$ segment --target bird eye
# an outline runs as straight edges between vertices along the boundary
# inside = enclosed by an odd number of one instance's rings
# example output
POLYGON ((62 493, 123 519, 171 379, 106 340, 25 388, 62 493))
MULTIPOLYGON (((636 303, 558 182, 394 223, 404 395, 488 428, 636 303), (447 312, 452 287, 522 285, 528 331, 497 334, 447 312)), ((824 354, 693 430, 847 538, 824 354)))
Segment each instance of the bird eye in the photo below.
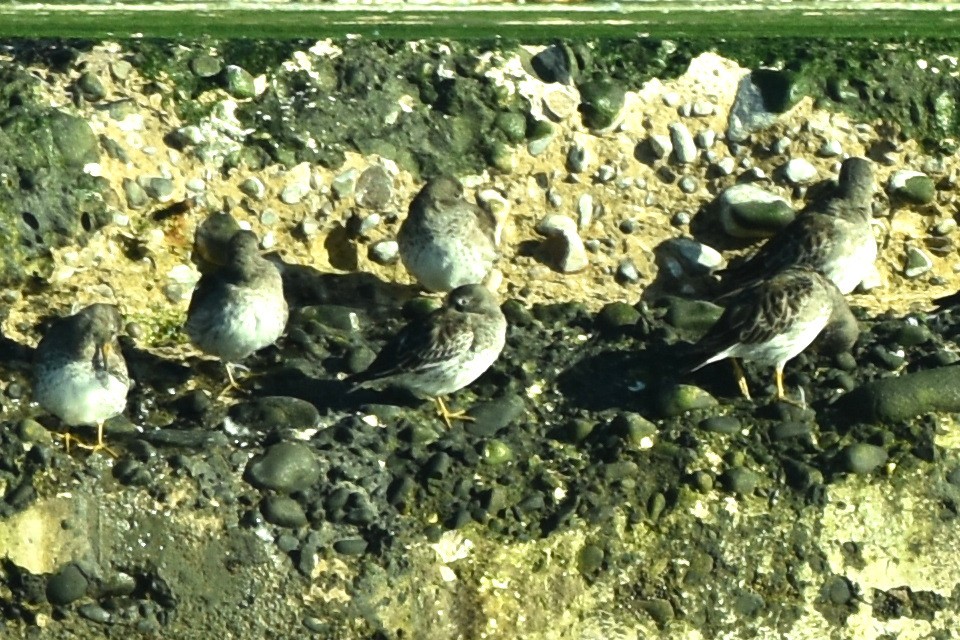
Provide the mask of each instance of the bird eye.
POLYGON ((454 305, 457 310, 464 311, 467 306, 467 298, 459 297, 455 300, 454 305))

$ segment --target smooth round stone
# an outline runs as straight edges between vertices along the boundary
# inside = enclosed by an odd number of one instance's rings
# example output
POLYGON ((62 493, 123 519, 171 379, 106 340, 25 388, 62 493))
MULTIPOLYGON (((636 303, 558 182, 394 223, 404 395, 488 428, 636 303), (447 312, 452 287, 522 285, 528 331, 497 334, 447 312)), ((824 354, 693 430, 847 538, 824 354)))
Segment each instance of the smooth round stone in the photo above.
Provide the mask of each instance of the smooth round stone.
POLYGON ((675 612, 670 602, 666 599, 654 598, 655 599, 646 600, 639 603, 639 607, 646 611, 659 627, 664 627, 675 618, 675 612))
POLYGON ((733 467, 726 470, 721 474, 720 479, 721 484, 727 491, 743 495, 752 493, 759 483, 759 476, 754 472, 744 467, 733 467))
POLYGON ((786 163, 782 168, 783 175, 790 184, 796 185, 807 184, 815 181, 818 177, 818 172, 815 166, 805 159, 801 158, 793 158, 786 163))
POLYGON ((282 429, 303 429, 316 428, 320 422, 319 412, 313 404, 299 398, 284 396, 266 396, 233 405, 230 409, 229 414, 232 420, 259 432, 265 432, 282 429))
POLYGON ((841 576, 834 575, 827 578, 823 586, 821 587, 820 594, 822 598, 838 606, 846 604, 852 600, 854 595, 850 588, 849 582, 841 576))
POLYGON ((110 65, 110 70, 113 77, 117 80, 122 81, 128 78, 133 69, 133 65, 127 60, 115 60, 110 65))
POLYGON ((681 191, 686 194, 691 194, 695 192, 698 187, 698 183, 696 179, 691 176, 685 176, 678 181, 678 185, 681 191))
POLYGON ((89 584, 87 579, 76 565, 71 563, 65 566, 47 580, 46 595, 49 602, 55 605, 66 605, 82 597, 86 594, 89 584))
POLYGON ((640 312, 633 306, 623 302, 618 301, 605 304, 603 308, 598 312, 596 320, 598 326, 601 330, 614 331, 618 331, 625 328, 634 326, 639 320, 641 316, 640 312))
POLYGON ((334 550, 339 554, 352 556, 361 555, 366 551, 368 544, 363 538, 347 538, 345 539, 337 540, 333 545, 334 550))
POLYGON ((721 253, 709 246, 687 237, 670 238, 662 244, 662 248, 678 259, 680 265, 684 272, 694 275, 706 275, 724 266, 725 261, 721 253))
POLYGON ((842 146, 839 141, 833 139, 825 140, 819 148, 816 154, 822 157, 835 157, 840 156, 843 152, 842 146))
POLYGON ((910 202, 918 204, 929 204, 935 199, 935 185, 933 180, 928 176, 920 172, 908 170, 902 170, 894 173, 890 178, 888 185, 888 191, 910 202))
POLYGON ((776 441, 781 441, 810 435, 812 431, 810 424, 803 422, 792 421, 779 423, 773 426, 771 430, 771 438, 776 441))
POLYGON ((578 227, 581 229, 588 227, 592 221, 594 206, 593 198, 589 193, 585 193, 578 198, 577 205, 578 227))
POLYGON ((164 177, 152 177, 147 180, 143 187, 147 194, 152 198, 160 202, 164 202, 168 201, 172 198, 174 189, 174 184, 172 180, 164 177))
POLYGON ((922 250, 916 247, 911 246, 906 249, 906 254, 904 270, 904 275, 909 278, 915 278, 929 271, 933 265, 932 259, 922 250))
POLYGON ((629 258, 625 258, 618 263, 616 274, 616 279, 622 283, 637 283, 640 279, 640 274, 634 262, 629 258))
POLYGON ((695 142, 700 149, 707 150, 712 148, 716 140, 716 133, 710 129, 706 129, 697 133, 695 137, 695 142))
POLYGON ((702 420, 698 425, 699 428, 705 431, 724 434, 734 434, 740 432, 742 425, 739 419, 734 416, 731 415, 727 416, 715 416, 702 420))
POLYGON ((264 184, 258 177, 250 177, 243 180, 238 187, 242 193, 257 200, 262 200, 265 195, 266 189, 264 184))
POLYGON ((687 299, 674 296, 665 297, 667 311, 664 317, 665 322, 679 330, 703 333, 719 319, 723 312, 723 308, 708 301, 687 299))
POLYGON ((287 496, 272 495, 265 498, 261 503, 261 511, 266 521, 281 527, 290 528, 299 527, 307 523, 307 518, 301 505, 295 500, 287 496))
POLYGON ((78 78, 77 85, 83 94, 85 98, 91 101, 96 101, 102 99, 106 96, 106 91, 103 84, 95 72, 86 71, 78 78))
POLYGON ((99 605, 92 603, 86 603, 77 608, 78 613, 83 617, 91 621, 104 624, 110 622, 112 618, 111 613, 99 605))
POLYGON ((605 554, 602 548, 591 544, 586 544, 581 550, 578 556, 578 569, 581 574, 590 575, 594 573, 600 569, 604 560, 605 554))
POLYGON ((18 423, 18 434, 21 439, 28 442, 32 442, 41 443, 50 442, 52 438, 50 433, 42 424, 35 420, 29 418, 25 418, 18 423))
POLYGON ((284 186, 280 194, 280 200, 285 204, 292 205, 300 203, 303 199, 310 191, 310 185, 299 182, 294 182, 284 186))
POLYGON ((231 96, 242 99, 252 98, 256 96, 256 91, 255 80, 252 74, 237 65, 228 65, 226 68, 226 90, 231 96))
POLYGON ((495 125, 499 131, 503 133, 505 138, 512 144, 518 144, 523 141, 526 135, 526 118, 524 114, 512 111, 504 111, 497 114, 495 121, 495 125))
POLYGON ((680 384, 661 390, 658 396, 658 402, 661 413, 666 417, 679 416, 689 411, 708 408, 716 406, 718 402, 711 394, 697 386, 680 384))
POLYGON ((840 454, 840 463, 843 469, 849 472, 857 474, 869 474, 885 463, 888 458, 887 452, 882 447, 865 443, 855 443, 844 448, 840 454))
POLYGON ((750 183, 740 183, 725 189, 719 198, 719 219, 726 233, 736 238, 762 238, 771 236, 791 222, 795 218, 796 214, 788 202, 781 197, 770 193, 750 183))
POLYGON ((500 398, 477 404, 468 411, 468 415, 474 419, 464 423, 464 430, 471 435, 478 437, 491 437, 514 423, 523 415, 526 406, 522 397, 515 395, 507 395, 500 398))
POLYGON ((286 493, 309 488, 320 478, 321 469, 315 453, 306 445, 293 442, 283 442, 271 446, 265 453, 251 460, 247 466, 245 477, 253 486, 263 489, 270 489, 286 493))
POLYGON ((218 75, 222 69, 222 62, 216 57, 208 55, 198 55, 191 60, 190 65, 191 71, 197 76, 201 78, 208 78, 218 75))
POLYGON ((500 440, 493 439, 485 443, 483 451, 483 456, 487 463, 494 465, 500 465, 513 460, 514 456, 513 452, 509 445, 500 440))
POLYGON ((545 249, 551 259, 552 264, 562 273, 571 273, 580 271, 587 267, 588 259, 582 239, 579 235, 576 222, 570 217, 559 214, 550 214, 536 226, 536 231, 547 238, 545 245, 545 249))

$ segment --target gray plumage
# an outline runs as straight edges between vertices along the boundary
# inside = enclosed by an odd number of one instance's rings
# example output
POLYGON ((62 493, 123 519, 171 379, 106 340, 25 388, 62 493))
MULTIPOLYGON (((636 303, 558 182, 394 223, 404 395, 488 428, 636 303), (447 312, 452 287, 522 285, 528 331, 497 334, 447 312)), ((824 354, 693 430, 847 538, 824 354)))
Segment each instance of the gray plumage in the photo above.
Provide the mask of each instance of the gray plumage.
POLYGON ((239 362, 256 351, 275 342, 283 332, 288 318, 288 306, 284 297, 282 280, 277 267, 259 254, 256 235, 249 231, 238 231, 229 241, 226 263, 221 267, 203 275, 194 290, 188 310, 185 329, 192 343, 201 350, 220 359, 227 364, 239 362))
POLYGON ((437 397, 454 392, 470 384, 489 368, 501 353, 505 342, 506 320, 493 295, 481 285, 465 285, 455 289, 448 294, 443 306, 430 314, 407 325, 384 345, 374 361, 367 370, 353 376, 348 381, 355 387, 382 385, 397 385, 422 396, 437 397))
POLYGON ((68 426, 99 425, 124 411, 130 380, 117 338, 122 326, 122 318, 116 306, 107 304, 93 304, 73 315, 60 318, 52 323, 38 345, 34 356, 33 398, 46 410, 55 415, 68 426))
POLYGON ((870 225, 875 181, 873 163, 865 158, 851 157, 842 163, 836 192, 825 201, 813 204, 762 246, 755 254, 737 266, 729 268, 722 274, 724 291, 730 291, 742 288, 780 271, 792 267, 807 267, 820 272, 837 285, 842 293, 849 293, 870 273, 877 255, 877 244, 870 225))
POLYGON ((495 233, 496 221, 492 215, 463 198, 463 187, 455 177, 441 176, 428 182, 413 200, 397 235, 400 257, 408 272, 425 288, 431 291, 449 291, 462 285, 480 283, 486 278, 497 256, 495 233))

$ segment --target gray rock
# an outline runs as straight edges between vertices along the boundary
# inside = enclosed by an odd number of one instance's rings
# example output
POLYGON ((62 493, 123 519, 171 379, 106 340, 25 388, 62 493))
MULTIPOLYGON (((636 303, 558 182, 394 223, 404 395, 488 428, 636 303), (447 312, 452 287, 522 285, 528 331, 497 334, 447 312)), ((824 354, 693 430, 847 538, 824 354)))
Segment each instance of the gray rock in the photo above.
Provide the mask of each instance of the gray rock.
POLYGON ((331 188, 338 198, 343 199, 353 195, 355 191, 357 180, 359 173, 356 168, 351 168, 337 175, 332 181, 331 188))
POLYGON ((83 94, 84 98, 91 101, 97 101, 103 99, 106 95, 106 90, 103 84, 97 74, 91 71, 86 71, 77 79, 77 86, 83 94))
POLYGON ((793 185, 809 184, 817 179, 818 175, 817 169, 808 160, 801 158, 793 158, 783 165, 781 169, 786 180, 793 185))
POLYGON ((362 207, 376 211, 382 211, 390 204, 393 193, 393 179, 382 166, 374 165, 364 170, 357 180, 355 191, 355 201, 362 207))
POLYGON ((299 527, 307 523, 307 518, 302 506, 295 500, 287 496, 273 495, 265 497, 261 504, 261 512, 267 522, 281 527, 290 528, 299 527))
POLYGON ((588 164, 588 152, 584 147, 577 145, 572 145, 568 151, 566 159, 566 169, 572 173, 580 173, 584 171, 588 164))
POLYGON ((110 70, 113 77, 119 81, 123 81, 127 79, 133 68, 132 64, 126 60, 114 60, 110 65, 110 70))
POLYGON ((142 179, 141 183, 147 195, 153 199, 161 203, 170 201, 174 193, 174 184, 171 179, 163 177, 151 177, 146 179, 142 179))
POLYGON ((292 205, 300 203, 303 199, 310 191, 309 185, 301 182, 293 182, 284 186, 280 194, 280 200, 285 204, 292 205))
POLYGON ((602 184, 608 183, 616 177, 617 171, 613 165, 607 164, 603 164, 598 169, 595 176, 598 182, 602 184))
POLYGON ((301 430, 314 429, 319 426, 320 416, 314 405, 302 399, 286 396, 265 396, 230 406, 229 415, 233 424, 232 429, 236 431, 243 429, 251 433, 259 434, 273 432, 282 432, 288 430, 301 430))
POLYGON ((697 133, 695 137, 695 142, 700 149, 707 150, 714 146, 716 139, 716 133, 710 129, 706 129, 697 133))
POLYGON ((716 106, 711 102, 699 100, 693 103, 691 111, 694 117, 704 117, 712 115, 716 112, 716 106))
POLYGON ((675 158, 679 163, 686 164, 694 162, 697 156, 697 148, 694 140, 689 130, 685 124, 677 122, 669 125, 670 137, 673 148, 675 158))
POLYGON ((507 395, 500 398, 477 404, 470 408, 468 414, 473 420, 465 422, 463 427, 466 432, 477 437, 487 438, 492 437, 502 430, 508 427, 523 415, 526 408, 523 398, 517 395, 507 395))
POLYGON ((792 221, 796 214, 788 202, 781 197, 770 193, 750 183, 740 183, 725 189, 719 198, 719 218, 724 230, 731 236, 741 238, 759 238, 771 236, 792 221))
POLYGON ((248 464, 244 476, 250 484, 261 489, 269 489, 285 493, 307 489, 320 478, 321 468, 316 455, 311 448, 304 444, 292 442, 282 442, 271 446, 261 455, 253 459, 248 464))
POLYGON ((634 283, 640 281, 640 274, 634 262, 629 258, 625 258, 618 263, 616 274, 617 280, 622 283, 634 283))
POLYGON ((888 185, 889 193, 910 202, 918 204, 930 204, 934 199, 936 194, 934 182, 930 177, 917 171, 901 170, 891 175, 888 185))
POLYGON ((842 146, 839 141, 832 139, 823 141, 816 154, 822 157, 835 157, 840 156, 843 152, 842 146))
POLYGON ((137 209, 142 207, 148 202, 149 198, 145 190, 141 187, 139 183, 129 178, 123 178, 123 187, 127 204, 130 208, 137 209))
POLYGON ((739 419, 731 415, 725 416, 714 416, 703 420, 697 425, 700 429, 710 432, 730 435, 741 432, 742 425, 739 419))
POLYGON ((697 190, 699 186, 697 181, 694 177, 690 176, 685 176, 678 181, 678 186, 681 191, 686 194, 692 194, 697 190))
POLYGON ((722 486, 729 492, 744 495, 752 493, 756 488, 759 482, 759 476, 754 472, 744 467, 738 466, 726 470, 722 473, 719 479, 722 486))
POLYGON ((947 366, 882 378, 864 384, 842 398, 841 405, 847 415, 858 422, 871 422, 890 423, 913 419, 917 416, 933 412, 953 413, 960 412, 960 366, 947 366))
POLYGON ((220 59, 213 56, 203 54, 195 57, 191 60, 190 65, 191 71, 197 76, 201 78, 208 78, 218 75, 222 69, 222 63, 220 59))
POLYGON ((255 199, 256 200, 261 200, 265 197, 266 191, 264 183, 258 178, 254 176, 244 179, 238 186, 239 190, 246 195, 255 199))
POLYGON ((556 136, 557 129, 549 122, 545 120, 537 120, 532 127, 532 133, 530 139, 527 144, 527 150, 530 155, 535 157, 540 155, 545 151, 556 136))
POLYGON ((684 274, 695 276, 700 276, 708 274, 724 266, 725 260, 719 252, 709 246, 687 237, 678 237, 665 240, 658 249, 658 253, 665 252, 676 258, 684 274))
POLYGON ((574 220, 566 216, 558 214, 551 214, 542 220, 536 227, 537 232, 546 237, 544 246, 553 266, 563 273, 571 273, 583 270, 588 264, 588 259, 583 242, 577 231, 577 225, 574 220))
POLYGON ((728 117, 727 139, 732 142, 741 142, 747 139, 751 133, 765 129, 776 121, 779 114, 784 112, 792 101, 792 84, 787 73, 768 69, 757 69, 740 80, 735 98, 728 117))
POLYGON ((727 176, 732 174, 736 167, 736 162, 734 158, 730 156, 726 156, 718 161, 715 166, 720 175, 727 176))
POLYGON ((887 452, 881 447, 865 443, 855 443, 844 448, 839 455, 839 465, 846 471, 857 474, 867 474, 871 473, 886 462, 888 458, 887 452))
POLYGON ((394 264, 399 259, 399 250, 398 243, 394 240, 380 240, 371 245, 369 253, 370 258, 375 262, 382 265, 394 264))
POLYGON ((670 137, 666 135, 658 134, 650 136, 647 140, 648 145, 653 156, 658 159, 663 159, 669 156, 673 149, 670 137))
POLYGON ((594 207, 593 197, 588 193, 584 193, 579 197, 577 205, 577 217, 578 227, 581 229, 586 229, 592 223, 594 207))
POLYGON ((907 246, 906 253, 904 271, 904 275, 909 278, 915 278, 929 271, 933 265, 932 259, 922 250, 914 246, 907 246))
POLYGON ((85 575, 74 563, 66 565, 48 579, 46 587, 46 597, 51 604, 60 606, 69 604, 84 596, 87 591, 89 583, 85 575))
POLYGON ((718 402, 711 394, 699 387, 691 385, 681 384, 677 385, 664 385, 657 395, 657 404, 661 414, 665 417, 679 416, 689 411, 711 408, 717 406, 718 402))
POLYGON ((346 555, 350 556, 361 555, 366 551, 368 544, 363 538, 347 538, 335 541, 333 545, 334 550, 341 555, 346 555))
POLYGON ((254 76, 241 67, 234 65, 228 65, 226 68, 226 90, 231 96, 242 99, 252 98, 256 96, 256 90, 254 76))
POLYGON ((789 137, 785 136, 781 136, 775 141, 771 147, 772 152, 777 155, 781 155, 785 153, 789 150, 792 141, 789 137))

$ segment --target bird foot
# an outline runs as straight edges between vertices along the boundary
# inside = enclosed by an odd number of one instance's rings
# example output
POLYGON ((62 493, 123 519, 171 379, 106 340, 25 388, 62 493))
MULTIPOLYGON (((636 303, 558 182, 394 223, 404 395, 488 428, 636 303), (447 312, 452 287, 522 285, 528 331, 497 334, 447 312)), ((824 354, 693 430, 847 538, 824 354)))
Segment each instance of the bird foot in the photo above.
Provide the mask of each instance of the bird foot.
POLYGON ((70 455, 71 442, 75 443, 77 447, 90 451, 92 453, 99 451, 104 451, 114 458, 118 458, 119 454, 101 441, 97 443, 87 443, 75 437, 68 433, 55 433, 54 436, 60 438, 64 441, 65 452, 70 455))
POLYGON ((466 410, 450 411, 446 406, 442 399, 438 397, 436 399, 439 417, 444 421, 448 429, 452 428, 452 420, 469 421, 475 421, 475 418, 466 414, 466 410))

